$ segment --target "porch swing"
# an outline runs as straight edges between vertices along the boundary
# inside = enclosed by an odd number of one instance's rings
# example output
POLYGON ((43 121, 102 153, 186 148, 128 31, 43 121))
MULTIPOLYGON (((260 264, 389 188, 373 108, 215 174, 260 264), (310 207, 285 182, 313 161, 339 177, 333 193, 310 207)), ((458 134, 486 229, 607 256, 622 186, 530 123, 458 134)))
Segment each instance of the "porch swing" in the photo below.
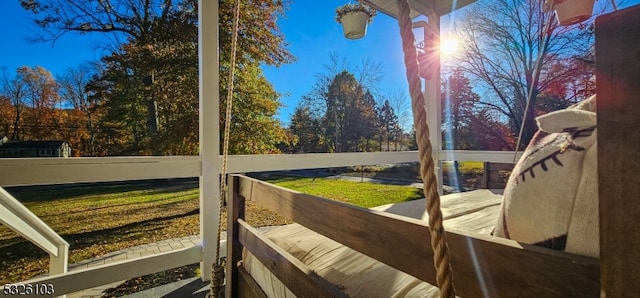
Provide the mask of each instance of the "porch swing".
MULTIPOLYGON (((398 0, 398 11, 419 148, 420 161, 430 223, 374 210, 361 208, 281 188, 265 182, 234 174, 228 181, 228 204, 226 287, 226 297, 257 297, 294 295, 300 297, 345 297, 383 281, 370 278, 376 276, 401 276, 404 282, 395 294, 402 295, 407 286, 419 283, 438 285, 441 297, 496 297, 597 297, 602 293, 608 297, 618 297, 634 287, 633 277, 620 276, 620 272, 632 273, 636 270, 619 264, 625 260, 637 265, 639 255, 632 246, 640 243, 640 235, 611 235, 624 230, 624 223, 633 223, 631 217, 621 222, 619 215, 631 212, 623 206, 611 206, 607 201, 621 202, 619 187, 622 183, 606 175, 600 175, 601 229, 601 260, 453 229, 445 235, 426 118, 411 25, 410 8, 407 0, 398 0), (263 234, 246 223, 244 212, 247 199, 297 223, 263 234), (330 242, 321 255, 313 255, 311 250, 321 250, 324 244, 305 248, 305 243, 313 238, 317 243, 330 242), (349 283, 349 275, 364 270, 371 273, 362 280, 349 283), (335 265, 338 270, 315 265, 319 262, 335 265), (455 272, 455 291, 454 291, 451 267, 455 272)), ((630 17, 627 10, 599 18, 596 29, 597 44, 615 43, 630 53, 607 54, 597 46, 599 101, 630 104, 635 116, 640 115, 640 104, 628 99, 640 97, 637 83, 640 73, 623 59, 633 59, 638 62, 637 49, 625 43, 625 37, 611 32, 640 22, 630 17)), ((620 163, 621 158, 638 156, 624 147, 640 145, 639 137, 631 141, 619 135, 605 133, 622 130, 631 134, 639 118, 628 117, 619 122, 620 106, 598 106, 599 128, 602 132, 599 158, 620 163)), ((611 165, 600 162, 600 172, 611 170, 611 165)), ((237 3, 233 30, 237 32, 237 14, 240 8, 237 3)), ((636 6, 631 12, 637 16, 640 12, 636 6)), ((625 34, 640 34, 639 28, 625 34)), ((216 266, 217 276, 221 274, 222 266, 216 266)), ((640 187, 634 185, 634 193, 640 192, 640 187)), ((226 157, 226 152, 223 158, 223 176, 226 157)))

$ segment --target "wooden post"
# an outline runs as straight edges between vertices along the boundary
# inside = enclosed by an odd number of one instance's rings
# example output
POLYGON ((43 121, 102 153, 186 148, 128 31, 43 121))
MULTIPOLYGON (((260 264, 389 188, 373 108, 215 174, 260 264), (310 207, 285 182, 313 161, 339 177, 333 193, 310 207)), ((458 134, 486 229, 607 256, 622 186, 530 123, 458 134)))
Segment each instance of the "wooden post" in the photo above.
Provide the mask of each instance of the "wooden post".
POLYGON ((239 176, 234 175, 230 175, 228 180, 229 182, 227 220, 227 238, 226 283, 226 297, 237 297, 239 292, 238 282, 239 280, 238 263, 242 258, 242 245, 239 241, 238 232, 239 228, 238 219, 245 219, 245 198, 240 195, 239 188, 239 176))
POLYGON ((598 135, 598 168, 600 212, 601 297, 636 297, 640 292, 640 233, 636 231, 640 216, 640 184, 637 177, 640 169, 640 5, 600 17, 596 21, 596 48, 598 135))
POLYGON ((490 174, 491 174, 489 169, 490 163, 485 161, 483 165, 483 186, 485 189, 489 189, 490 174))

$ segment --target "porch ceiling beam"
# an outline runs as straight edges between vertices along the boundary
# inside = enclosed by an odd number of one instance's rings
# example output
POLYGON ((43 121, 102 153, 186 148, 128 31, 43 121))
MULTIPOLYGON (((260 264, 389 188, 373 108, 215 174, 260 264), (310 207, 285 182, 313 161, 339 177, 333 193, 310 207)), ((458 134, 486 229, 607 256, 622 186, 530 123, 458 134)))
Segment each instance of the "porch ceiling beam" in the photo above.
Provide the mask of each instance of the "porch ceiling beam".
MULTIPOLYGON (((414 18, 420 15, 428 16, 433 10, 439 16, 445 15, 453 11, 475 2, 475 0, 460 0, 456 1, 450 0, 409 0, 409 4, 411 8, 411 17, 414 18)), ((373 7, 377 10, 394 18, 398 18, 398 13, 396 0, 363 0, 361 1, 373 7)))

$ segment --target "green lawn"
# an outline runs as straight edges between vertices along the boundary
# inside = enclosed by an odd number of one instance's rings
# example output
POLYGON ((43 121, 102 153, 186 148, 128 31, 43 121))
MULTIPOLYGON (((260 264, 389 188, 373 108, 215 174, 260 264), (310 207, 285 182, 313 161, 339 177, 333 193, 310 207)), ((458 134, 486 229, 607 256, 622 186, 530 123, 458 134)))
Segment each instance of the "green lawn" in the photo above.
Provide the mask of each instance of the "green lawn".
MULTIPOLYGON (((167 183, 161 184, 149 182, 143 183, 117 185, 113 184, 22 188, 8 190, 70 244, 69 264, 121 249, 169 238, 195 234, 199 233, 198 220, 198 196, 197 183, 167 183)), ((0 255, 4 257, 0 265, 0 283, 16 282, 44 273, 48 270, 48 254, 4 226, 0 226, 0 255)))
POLYGON ((286 188, 335 200, 366 208, 378 206, 386 204, 407 201, 422 198, 422 190, 414 188, 401 186, 376 184, 317 178, 281 178, 277 179, 267 180, 270 182, 286 188))
MULTIPOLYGON (((482 173, 484 168, 484 162, 478 161, 463 161, 465 162, 460 162, 458 163, 459 169, 460 172, 464 174, 477 173, 482 173)), ((453 166, 453 162, 448 161, 444 161, 446 162, 443 162, 443 171, 447 171, 451 170, 453 166)))
MULTIPOLYGON (((69 264, 125 248, 172 238, 199 234, 199 204, 197 183, 186 181, 161 182, 117 183, 49 187, 45 186, 12 189, 8 190, 71 244, 69 264)), ((270 181, 287 188, 345 202, 363 207, 369 207, 421 198, 421 190, 406 187, 352 182, 325 179, 281 178, 270 181)), ((0 275, 0 284, 22 281, 48 271, 48 254, 4 226, 0 226, 0 275)), ((286 224, 286 220, 254 205, 247 204, 247 217, 250 224, 257 226, 286 224)))

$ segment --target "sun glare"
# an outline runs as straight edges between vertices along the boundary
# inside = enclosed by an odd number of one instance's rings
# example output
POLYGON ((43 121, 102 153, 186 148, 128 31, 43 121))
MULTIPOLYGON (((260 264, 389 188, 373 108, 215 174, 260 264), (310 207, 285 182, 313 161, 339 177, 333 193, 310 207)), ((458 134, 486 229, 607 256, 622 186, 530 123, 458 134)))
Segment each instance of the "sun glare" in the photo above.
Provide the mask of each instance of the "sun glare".
POLYGON ((458 48, 458 40, 454 37, 446 37, 448 38, 444 38, 441 40, 440 49, 441 56, 445 57, 450 56, 456 53, 458 48))

